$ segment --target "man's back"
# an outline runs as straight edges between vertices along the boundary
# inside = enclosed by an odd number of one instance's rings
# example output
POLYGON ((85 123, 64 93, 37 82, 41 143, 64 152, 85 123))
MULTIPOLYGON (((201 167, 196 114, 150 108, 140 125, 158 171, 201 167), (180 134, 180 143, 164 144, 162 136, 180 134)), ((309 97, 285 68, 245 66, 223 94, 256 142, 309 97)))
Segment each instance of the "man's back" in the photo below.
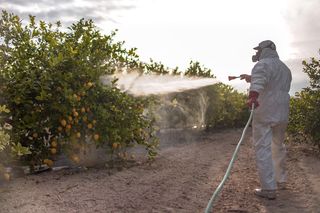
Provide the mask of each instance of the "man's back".
POLYGON ((261 106, 255 110, 255 115, 256 119, 262 120, 266 122, 271 122, 276 124, 280 122, 288 122, 289 107, 289 103, 290 99, 289 92, 292 78, 290 69, 280 60, 276 51, 269 49, 265 49, 262 53, 260 61, 255 65, 252 71, 251 81, 251 85, 250 90, 253 90, 259 92, 259 97, 258 99, 261 106))
POLYGON ((290 69, 278 58, 264 58, 266 59, 262 59, 259 63, 264 63, 268 66, 266 66, 267 72, 270 72, 270 74, 268 82, 264 90, 268 90, 274 92, 281 91, 287 93, 289 93, 292 78, 290 69))

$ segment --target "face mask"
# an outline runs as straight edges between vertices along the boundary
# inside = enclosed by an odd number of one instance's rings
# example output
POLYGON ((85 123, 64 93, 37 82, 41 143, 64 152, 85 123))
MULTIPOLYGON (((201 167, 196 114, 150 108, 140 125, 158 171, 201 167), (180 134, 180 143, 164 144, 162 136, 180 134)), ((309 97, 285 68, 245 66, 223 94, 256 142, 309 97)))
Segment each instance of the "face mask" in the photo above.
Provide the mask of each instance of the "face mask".
POLYGON ((252 62, 256 62, 260 60, 259 59, 261 54, 261 50, 258 50, 255 55, 252 56, 252 62))

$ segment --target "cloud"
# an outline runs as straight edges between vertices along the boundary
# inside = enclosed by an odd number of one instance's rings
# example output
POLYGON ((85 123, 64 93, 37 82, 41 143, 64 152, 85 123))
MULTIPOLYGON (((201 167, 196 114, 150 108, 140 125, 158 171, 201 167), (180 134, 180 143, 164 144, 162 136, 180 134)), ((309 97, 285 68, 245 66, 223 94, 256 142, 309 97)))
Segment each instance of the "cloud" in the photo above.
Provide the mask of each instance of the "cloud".
POLYGON ((293 53, 291 59, 286 61, 285 62, 291 70, 293 79, 292 84, 291 92, 299 91, 303 88, 309 86, 309 79, 306 73, 303 72, 303 68, 302 61, 307 60, 311 57, 319 57, 318 51, 320 48, 320 22, 317 20, 320 20, 320 15, 319 11, 320 5, 320 0, 310 0, 306 1, 294 0, 287 0, 287 8, 283 16, 286 22, 289 31, 291 35, 291 41, 290 45, 293 50, 293 53))
POLYGON ((2 0, 0 8, 18 15, 25 20, 29 15, 34 15, 37 19, 44 20, 48 22, 55 22, 60 20, 64 26, 68 26, 72 23, 82 18, 94 20, 97 24, 104 21, 110 21, 114 22, 117 21, 113 19, 115 12, 120 12, 124 10, 129 10, 135 8, 135 0, 73 0, 69 1, 63 0, 27 0, 29 1, 21 0, 2 0))
POLYGON ((320 47, 320 22, 317 20, 320 20, 320 14, 319 10, 320 6, 320 0, 310 0, 306 1, 296 0, 287 0, 287 9, 284 15, 289 30, 292 36, 292 41, 291 45, 294 49, 297 57, 310 57, 315 55, 320 47))
MULTIPOLYGON (((36 4, 47 6, 57 5, 58 4, 67 2, 64 0, 53 0, 55 1, 47 0, 35 0, 31 1, 19 0, 3 0, 2 3, 3 4, 8 4, 16 6, 30 6, 36 4)), ((73 2, 73 0, 69 0, 69 2, 73 2)))
POLYGON ((292 59, 284 61, 285 64, 290 68, 292 75, 292 80, 290 93, 292 96, 295 92, 300 91, 301 91, 301 89, 306 87, 309 86, 309 79, 307 74, 303 72, 303 67, 302 62, 304 59, 300 58, 302 59, 296 58, 298 59, 292 59))

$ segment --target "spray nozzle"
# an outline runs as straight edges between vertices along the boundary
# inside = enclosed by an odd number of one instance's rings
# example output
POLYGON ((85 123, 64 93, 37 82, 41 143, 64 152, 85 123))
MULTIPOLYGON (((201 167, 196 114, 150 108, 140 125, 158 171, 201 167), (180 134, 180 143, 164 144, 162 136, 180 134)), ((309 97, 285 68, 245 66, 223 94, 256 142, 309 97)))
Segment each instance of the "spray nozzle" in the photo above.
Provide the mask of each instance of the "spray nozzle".
POLYGON ((241 77, 242 76, 228 76, 228 80, 230 81, 241 77))

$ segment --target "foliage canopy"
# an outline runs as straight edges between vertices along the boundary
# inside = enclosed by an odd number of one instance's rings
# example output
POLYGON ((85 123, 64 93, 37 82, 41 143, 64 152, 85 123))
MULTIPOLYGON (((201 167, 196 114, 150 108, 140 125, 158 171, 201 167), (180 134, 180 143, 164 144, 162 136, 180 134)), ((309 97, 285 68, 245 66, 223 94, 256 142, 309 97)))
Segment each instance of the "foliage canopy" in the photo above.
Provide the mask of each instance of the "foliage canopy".
POLYGON ((293 135, 295 139, 306 142, 310 142, 310 141, 320 149, 320 85, 320 60, 313 57, 309 61, 303 61, 303 71, 308 74, 310 81, 310 87, 304 88, 301 92, 297 93, 295 97, 291 99, 290 107, 291 106, 289 126, 289 132, 293 135))

